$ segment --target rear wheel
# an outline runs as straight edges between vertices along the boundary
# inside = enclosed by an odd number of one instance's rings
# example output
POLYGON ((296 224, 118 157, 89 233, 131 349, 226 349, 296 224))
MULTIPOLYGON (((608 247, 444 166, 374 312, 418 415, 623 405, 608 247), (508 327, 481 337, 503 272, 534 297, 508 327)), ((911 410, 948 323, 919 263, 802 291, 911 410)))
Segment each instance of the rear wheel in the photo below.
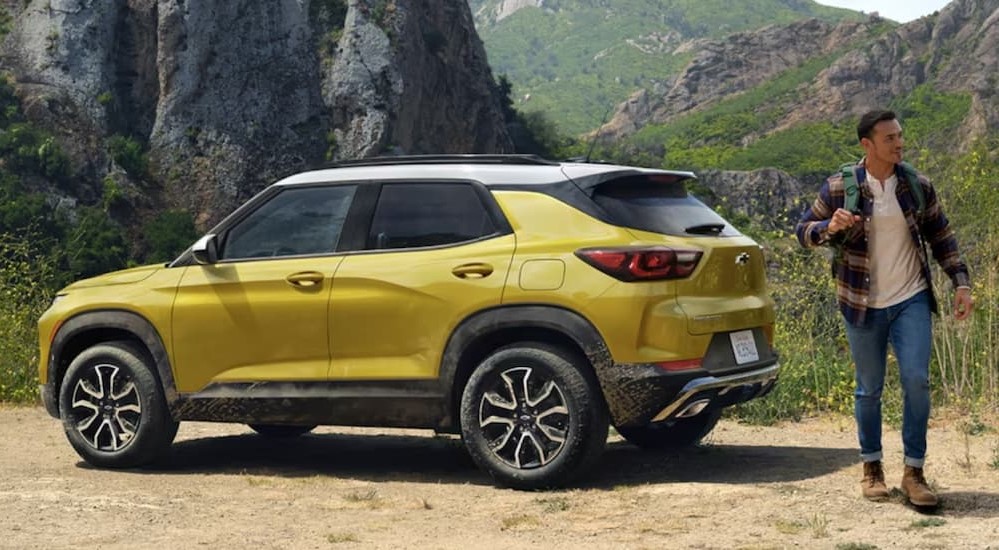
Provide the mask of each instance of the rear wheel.
POLYGON ((460 407, 461 428, 465 444, 474 461, 502 485, 529 490, 561 486, 592 466, 604 448, 608 432, 608 415, 597 383, 580 369, 588 368, 583 359, 564 350, 540 344, 523 344, 503 348, 488 357, 473 373, 464 389, 460 407))
POLYGON ((662 450, 682 448, 696 444, 713 429, 721 417, 722 409, 713 409, 692 417, 678 419, 674 421, 641 426, 625 427, 618 427, 617 431, 630 443, 647 450, 662 450))
POLYGON ((312 431, 317 425, 291 425, 269 424, 248 424, 249 427, 262 436, 270 438, 289 438, 301 436, 312 431))
POLYGON ((87 462, 99 467, 125 468, 143 465, 151 462, 166 452, 175 437, 179 424, 171 418, 159 381, 154 373, 152 361, 141 347, 125 340, 95 345, 85 350, 74 359, 67 370, 60 389, 60 413, 66 435, 74 449, 87 462))

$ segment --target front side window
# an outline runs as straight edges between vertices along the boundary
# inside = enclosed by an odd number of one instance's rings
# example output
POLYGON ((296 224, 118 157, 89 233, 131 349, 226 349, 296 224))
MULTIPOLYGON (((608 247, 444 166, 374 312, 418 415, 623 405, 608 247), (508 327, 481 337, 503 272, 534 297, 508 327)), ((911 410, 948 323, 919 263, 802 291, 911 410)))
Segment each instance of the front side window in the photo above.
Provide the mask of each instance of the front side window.
POLYGON ((366 244, 368 249, 390 249, 438 246, 470 241, 495 233, 497 228, 473 185, 460 183, 390 183, 382 186, 366 244))
POLYGON ((284 189, 233 227, 226 238, 221 256, 223 260, 322 254, 332 253, 336 248, 356 187, 343 185, 284 189))

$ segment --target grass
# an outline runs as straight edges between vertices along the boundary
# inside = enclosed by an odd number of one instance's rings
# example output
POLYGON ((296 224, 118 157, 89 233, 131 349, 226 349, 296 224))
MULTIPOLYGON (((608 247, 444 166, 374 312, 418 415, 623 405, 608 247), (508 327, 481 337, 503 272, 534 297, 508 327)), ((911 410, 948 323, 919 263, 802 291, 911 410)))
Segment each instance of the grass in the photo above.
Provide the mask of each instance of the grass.
POLYGON ((944 525, 948 522, 945 519, 936 517, 930 517, 913 521, 906 530, 919 530, 934 527, 939 527, 944 525))
POLYGON ((501 530, 507 530, 531 528, 541 525, 540 519, 536 516, 525 514, 519 514, 502 518, 501 523, 501 530))
POLYGON ((786 535, 795 535, 801 533, 806 527, 803 521, 791 520, 784 520, 783 519, 775 521, 774 527, 778 533, 786 535))
POLYGON ((816 514, 807 520, 806 525, 811 530, 813 538, 825 538, 829 536, 828 529, 830 521, 825 515, 820 514, 816 514))
POLYGON ((360 504, 367 508, 372 509, 381 508, 385 504, 383 499, 378 494, 376 490, 371 489, 364 491, 352 491, 344 496, 344 500, 351 503, 360 504))
POLYGON ((569 499, 565 497, 542 497, 534 499, 534 502, 542 506, 543 510, 546 512, 559 512, 568 510, 571 506, 569 499))
POLYGON ((360 540, 355 534, 351 533, 332 533, 326 535, 326 539, 328 543, 335 544, 355 542, 360 542, 360 540))

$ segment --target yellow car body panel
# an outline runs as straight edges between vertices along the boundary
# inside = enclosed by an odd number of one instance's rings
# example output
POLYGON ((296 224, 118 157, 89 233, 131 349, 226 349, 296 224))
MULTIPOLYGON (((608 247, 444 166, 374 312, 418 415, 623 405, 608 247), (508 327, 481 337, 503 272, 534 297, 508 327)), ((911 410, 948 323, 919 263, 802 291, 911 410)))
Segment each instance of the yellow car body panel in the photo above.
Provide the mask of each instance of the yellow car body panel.
MULTIPOLYGON (((134 313, 146 319, 156 327, 169 328, 171 321, 171 313, 177 286, 182 270, 165 268, 160 264, 115 272, 76 282, 62 290, 53 304, 39 319, 39 376, 41 385, 47 383, 50 346, 57 330, 68 321, 81 314, 103 311, 126 311, 134 313)), ((170 345, 170 334, 167 329, 158 333, 165 347, 170 345)))
POLYGON ((516 241, 514 235, 505 235, 474 242, 436 248, 354 254, 346 257, 336 273, 330 306, 332 354, 330 378, 337 380, 419 379, 434 378, 438 375, 443 350, 452 331, 468 315, 500 304, 516 241))
POLYGON ((186 267, 178 288, 172 323, 173 364, 178 392, 192 392, 201 390, 213 382, 314 381, 326 379, 330 359, 328 309, 333 276, 343 256, 323 256, 319 257, 268 259, 186 267), (304 274, 314 274, 315 282, 299 287, 288 280, 304 274))

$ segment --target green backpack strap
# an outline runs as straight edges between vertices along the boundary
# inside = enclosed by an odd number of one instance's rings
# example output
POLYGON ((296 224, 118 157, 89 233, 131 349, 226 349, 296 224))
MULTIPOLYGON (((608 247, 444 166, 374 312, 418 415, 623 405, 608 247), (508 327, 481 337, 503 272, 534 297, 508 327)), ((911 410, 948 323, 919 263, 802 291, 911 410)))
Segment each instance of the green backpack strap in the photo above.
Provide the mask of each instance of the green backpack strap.
POLYGON ((844 195, 844 203, 843 208, 850 212, 858 212, 859 198, 860 194, 856 177, 855 170, 856 165, 852 163, 846 163, 840 166, 840 172, 842 176, 844 195))
POLYGON ((921 218, 925 209, 925 199, 922 187, 918 179, 918 174, 915 168, 910 164, 902 161, 901 166, 905 174, 910 191, 916 202, 917 206, 917 216, 921 218))

